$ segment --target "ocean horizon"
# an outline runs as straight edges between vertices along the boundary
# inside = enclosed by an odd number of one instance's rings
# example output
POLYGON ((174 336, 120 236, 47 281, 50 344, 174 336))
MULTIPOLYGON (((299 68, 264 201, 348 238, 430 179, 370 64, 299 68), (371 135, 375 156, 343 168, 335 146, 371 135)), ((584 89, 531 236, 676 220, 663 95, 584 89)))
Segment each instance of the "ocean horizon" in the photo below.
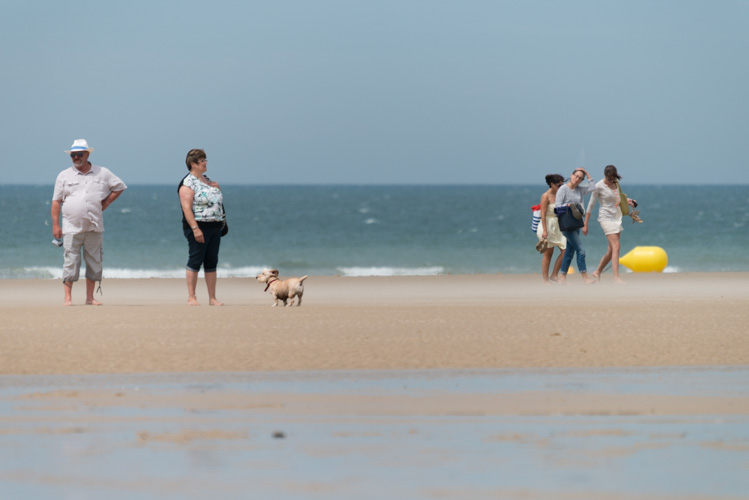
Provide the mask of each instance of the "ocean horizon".
MULTIPOLYGON (((221 242, 219 277, 253 277, 265 268, 276 268, 283 275, 398 276, 455 274, 540 273, 540 255, 534 250, 538 239, 531 231, 531 206, 538 203, 546 185, 222 185, 230 232, 221 242)), ((749 197, 745 186, 713 185, 630 185, 622 186, 629 196, 638 200, 642 224, 634 224, 625 216, 622 237, 622 256, 637 246, 661 246, 670 259, 664 272, 716 272, 749 271, 749 258, 745 253, 749 240, 749 197)), ((175 185, 131 185, 105 213, 104 278, 183 278, 188 253, 175 185)), ((50 208, 53 186, 49 185, 0 185, 0 206, 5 214, 0 225, 7 237, 0 248, 0 279, 61 279, 62 250, 52 245, 50 208)), ((589 235, 583 238, 589 270, 596 267, 608 244, 596 220, 597 207, 592 215, 589 235)))

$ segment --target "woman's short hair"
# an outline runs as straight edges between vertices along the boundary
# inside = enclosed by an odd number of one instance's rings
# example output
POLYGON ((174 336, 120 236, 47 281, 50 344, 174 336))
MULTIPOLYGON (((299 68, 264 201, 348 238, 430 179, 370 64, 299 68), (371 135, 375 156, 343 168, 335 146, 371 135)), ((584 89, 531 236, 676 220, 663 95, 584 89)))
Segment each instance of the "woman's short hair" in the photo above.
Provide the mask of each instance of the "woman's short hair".
POLYGON ((191 165, 194 163, 198 163, 202 160, 207 158, 204 150, 200 149, 191 149, 187 154, 186 159, 186 163, 188 171, 191 170, 191 165))
POLYGON ((617 180, 621 180, 621 176, 618 174, 617 169, 614 165, 609 165, 604 168, 604 177, 609 178, 616 178, 617 180))
POLYGON ((548 174, 550 175, 546 175, 545 180, 546 182, 550 187, 555 184, 562 183, 564 182, 564 177, 559 174, 548 174))

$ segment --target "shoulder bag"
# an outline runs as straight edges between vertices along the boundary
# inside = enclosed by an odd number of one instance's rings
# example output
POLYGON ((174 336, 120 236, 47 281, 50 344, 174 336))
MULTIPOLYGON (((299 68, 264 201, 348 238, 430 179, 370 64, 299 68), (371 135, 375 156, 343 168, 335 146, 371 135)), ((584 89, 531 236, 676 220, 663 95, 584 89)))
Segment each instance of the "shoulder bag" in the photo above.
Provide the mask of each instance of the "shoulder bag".
POLYGON ((535 205, 531 207, 532 213, 532 221, 531 230, 535 233, 537 232, 537 228, 541 220, 541 204, 535 205))
POLYGON ((555 208, 555 212, 557 216, 559 227, 561 231, 571 231, 585 227, 584 226, 584 216, 583 218, 584 210, 580 204, 576 204, 577 210, 581 215, 581 218, 576 218, 569 207, 564 206, 555 208))
POLYGON ((226 213, 222 202, 222 211, 224 215, 224 221, 221 233, 221 237, 226 236, 224 235, 228 234, 229 230, 228 224, 226 218, 226 213))
POLYGON ((629 215, 629 208, 628 199, 625 193, 622 192, 619 182, 617 180, 617 187, 619 192, 620 200, 620 206, 621 212, 623 216, 629 215))

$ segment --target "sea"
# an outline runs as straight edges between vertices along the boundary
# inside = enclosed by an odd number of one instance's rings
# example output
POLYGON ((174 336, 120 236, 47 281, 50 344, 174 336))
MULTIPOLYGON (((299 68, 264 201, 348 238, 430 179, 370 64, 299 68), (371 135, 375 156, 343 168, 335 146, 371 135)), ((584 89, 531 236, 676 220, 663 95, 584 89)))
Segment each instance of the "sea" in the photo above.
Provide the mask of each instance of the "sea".
MULTIPOLYGON (((541 257, 535 249, 537 237, 531 230, 532 206, 538 203, 546 185, 223 185, 229 232, 221 242, 219 277, 254 277, 264 268, 279 269, 282 275, 395 276, 423 275, 540 273, 541 257)), ((637 246, 660 246, 668 255, 667 273, 749 271, 749 185, 628 185, 624 190, 639 203, 641 225, 625 216, 622 237, 622 256, 637 246)), ((105 213, 104 278, 182 278, 187 258, 187 244, 181 228, 181 213, 175 185, 131 185, 105 213)), ((0 249, 0 279, 61 279, 62 250, 53 244, 50 210, 53 185, 0 185, 1 237, 0 249)), ((608 246, 598 223, 596 207, 588 237, 583 238, 589 268, 595 267, 608 246)))

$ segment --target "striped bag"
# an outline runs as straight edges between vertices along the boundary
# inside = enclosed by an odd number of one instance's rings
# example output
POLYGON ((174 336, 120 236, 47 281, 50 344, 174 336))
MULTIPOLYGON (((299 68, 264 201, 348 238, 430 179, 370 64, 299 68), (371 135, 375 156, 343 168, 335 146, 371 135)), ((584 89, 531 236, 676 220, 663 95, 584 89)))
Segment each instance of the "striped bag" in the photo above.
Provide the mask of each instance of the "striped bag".
POLYGON ((541 219, 541 205, 535 205, 531 207, 532 213, 532 223, 531 228, 534 233, 536 233, 539 224, 541 219))

